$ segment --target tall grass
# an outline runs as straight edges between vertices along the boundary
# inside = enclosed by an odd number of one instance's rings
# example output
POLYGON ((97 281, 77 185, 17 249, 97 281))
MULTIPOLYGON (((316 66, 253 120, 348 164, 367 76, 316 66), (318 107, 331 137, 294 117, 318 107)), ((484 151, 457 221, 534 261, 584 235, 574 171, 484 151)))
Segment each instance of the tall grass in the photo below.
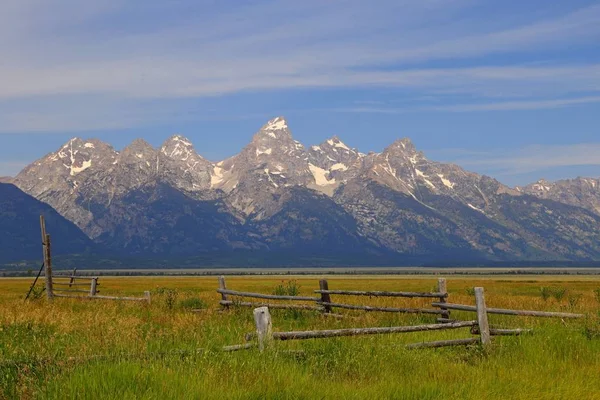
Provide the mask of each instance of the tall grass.
MULTIPOLYGON (((600 319, 595 291, 598 281, 547 282, 567 286, 569 296, 578 296, 576 304, 544 301, 540 296, 540 282, 485 280, 478 278, 450 278, 448 282, 451 302, 473 304, 473 299, 466 287, 485 286, 487 304, 492 307, 552 310, 575 308, 589 316, 584 320, 563 322, 559 320, 490 315, 490 324, 503 327, 532 327, 535 333, 519 337, 498 337, 487 352, 477 346, 431 350, 406 350, 404 344, 470 336, 468 330, 429 332, 274 343, 264 354, 254 350, 232 353, 220 352, 222 345, 242 343, 244 333, 254 331, 251 309, 235 308, 222 313, 219 309, 216 278, 101 278, 105 292, 135 293, 154 288, 152 304, 58 300, 50 304, 43 298, 23 304, 22 296, 27 290, 28 280, 0 279, 0 399, 28 398, 151 399, 175 398, 188 399, 394 399, 532 399, 600 399, 600 319), (192 313, 189 308, 201 308, 202 312, 192 313)), ((283 310, 272 310, 274 331, 347 327, 404 325, 435 321, 433 316, 351 312, 342 320, 324 318, 316 312, 298 312, 291 314, 283 310)), ((331 289, 345 289, 426 291, 431 285, 431 278, 335 278, 328 278, 331 289)), ((272 293, 291 286, 275 277, 227 278, 228 287, 239 290, 272 293)), ((373 299, 347 297, 344 302, 391 306, 396 305, 427 306, 427 299, 373 299)), ((293 279, 294 294, 309 295, 319 285, 316 276, 293 279)), ((452 318, 471 319, 473 314, 452 311, 452 318)))

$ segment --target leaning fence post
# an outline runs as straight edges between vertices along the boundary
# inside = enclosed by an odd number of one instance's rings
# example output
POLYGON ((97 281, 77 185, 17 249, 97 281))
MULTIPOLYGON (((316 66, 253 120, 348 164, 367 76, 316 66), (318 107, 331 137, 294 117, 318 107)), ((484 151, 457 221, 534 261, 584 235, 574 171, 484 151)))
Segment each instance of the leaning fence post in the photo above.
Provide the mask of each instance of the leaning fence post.
MULTIPOLYGON (((319 281, 320 290, 323 291, 329 291, 327 279, 323 279, 319 281)), ((321 297, 320 301, 323 303, 331 303, 330 293, 321 293, 321 297)), ((324 312, 329 313, 331 313, 332 309, 331 305, 325 304, 323 305, 324 309, 324 312)))
POLYGON ((254 310, 254 317, 259 345, 259 350, 262 352, 268 344, 272 338, 272 325, 271 318, 268 307, 260 307, 255 309, 254 310))
MULTIPOLYGON (((219 287, 219 289, 223 290, 227 290, 226 289, 225 277, 222 275, 218 277, 219 287)), ((228 299, 227 294, 223 293, 221 293, 222 301, 227 301, 228 299)), ((227 305, 222 305, 223 307, 228 308, 230 307, 227 305)))
POLYGON ((71 288, 74 283, 75 279, 76 271, 77 271, 77 267, 74 267, 72 274, 69 281, 69 288, 71 288))
POLYGON ((144 296, 148 304, 151 304, 151 296, 150 291, 144 291, 144 296))
POLYGON ((478 323, 480 332, 481 344, 485 346, 490 344, 491 340, 488 320, 483 287, 474 287, 477 314, 478 323))
POLYGON ((92 297, 96 295, 97 289, 97 282, 98 278, 97 277, 93 277, 95 278, 92 278, 91 283, 89 296, 92 297))
MULTIPOLYGON (((447 302, 447 288, 446 279, 444 278, 439 278, 438 281, 438 292, 441 293, 445 294, 445 296, 440 296, 439 300, 441 304, 447 302)), ((446 308, 442 306, 440 306, 441 311, 443 311, 442 315, 441 313, 442 318, 449 319, 450 317, 450 311, 446 308)))

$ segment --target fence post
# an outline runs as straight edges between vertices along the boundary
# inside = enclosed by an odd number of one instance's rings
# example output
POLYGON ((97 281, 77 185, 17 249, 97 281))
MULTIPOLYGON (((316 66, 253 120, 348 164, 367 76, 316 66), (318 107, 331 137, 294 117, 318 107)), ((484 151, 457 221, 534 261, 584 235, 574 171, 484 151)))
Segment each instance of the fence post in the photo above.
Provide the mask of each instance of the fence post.
POLYGON ((151 304, 151 296, 150 291, 144 291, 144 296, 148 304, 151 304))
POLYGON ((271 318, 268 307, 260 307, 253 310, 259 346, 261 353, 272 339, 272 323, 271 318))
MULTIPOLYGON (((320 290, 322 291, 329 290, 328 285, 327 279, 323 279, 319 281, 320 290)), ((326 303, 331 303, 330 293, 321 293, 321 302, 326 303)), ((331 313, 332 309, 333 308, 329 305, 323 305, 325 314, 326 313, 331 313)))
POLYGON ((481 340, 481 344, 485 346, 489 345, 491 343, 491 339, 488 320, 487 316, 487 312, 484 295, 484 291, 483 287, 474 287, 475 296, 478 322, 479 327, 481 340))
POLYGON ((48 300, 53 300, 52 270, 51 263, 50 240, 50 236, 47 234, 46 229, 45 219, 43 215, 40 215, 40 224, 42 240, 43 252, 43 262, 45 274, 45 286, 48 300))
MULTIPOLYGON (((447 294, 447 286, 446 279, 444 278, 439 278, 438 281, 438 292, 441 293, 447 294)), ((446 308, 442 306, 440 306, 441 311, 443 311, 442 315, 441 313, 442 318, 449 319, 450 317, 450 311, 446 308)), ((447 296, 440 296, 439 300, 441 304, 442 303, 446 303, 447 301, 447 296)))
POLYGON ((52 271, 51 245, 50 234, 46 234, 45 247, 45 260, 44 260, 46 279, 46 289, 48 300, 52 300, 54 296, 53 290, 52 271))
POLYGON ((69 288, 71 288, 74 283, 76 273, 77 269, 77 267, 74 267, 72 274, 69 281, 69 288))
MULTIPOLYGON (((219 287, 219 289, 226 290, 226 288, 225 277, 222 275, 218 277, 219 287)), ((221 293, 221 296, 223 301, 227 301, 228 299, 227 294, 223 293, 221 293)), ((229 307, 229 305, 221 305, 224 307, 228 309, 229 307)))
POLYGON ((96 295, 97 289, 97 277, 93 277, 91 281, 91 284, 89 296, 92 297, 96 295))

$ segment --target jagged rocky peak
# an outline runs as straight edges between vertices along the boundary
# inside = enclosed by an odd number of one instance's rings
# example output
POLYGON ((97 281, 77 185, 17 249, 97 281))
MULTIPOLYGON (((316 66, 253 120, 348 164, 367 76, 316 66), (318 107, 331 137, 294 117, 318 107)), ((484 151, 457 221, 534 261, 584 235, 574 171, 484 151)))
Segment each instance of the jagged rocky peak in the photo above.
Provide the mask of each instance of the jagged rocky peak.
POLYGON ((538 181, 523 188, 518 187, 517 190, 520 191, 524 190, 527 192, 546 192, 550 191, 554 184, 550 182, 543 178, 538 180, 538 181))
POLYGON ((172 136, 164 142, 160 149, 160 153, 168 158, 175 160, 186 161, 194 160, 194 162, 204 159, 197 154, 191 141, 182 135, 177 134, 172 136))
POLYGON ((395 141, 384 150, 384 153, 399 155, 412 156, 416 155, 424 157, 422 152, 418 152, 413 142, 408 138, 402 138, 395 141))
POLYGON ((160 150, 156 168, 162 179, 177 188, 201 197, 206 193, 203 193, 211 187, 211 172, 213 172, 213 167, 212 163, 197 154, 190 140, 184 136, 178 135, 174 135, 165 141, 161 147, 160 150))
POLYGON ((23 180, 25 175, 31 174, 35 175, 49 173, 59 176, 69 176, 74 177, 87 170, 92 170, 101 169, 114 161, 118 154, 112 146, 97 139, 90 139, 86 140, 76 137, 71 139, 54 152, 49 154, 40 160, 32 164, 19 174, 19 179, 23 180))
POLYGON ((152 158, 156 157, 157 153, 156 149, 143 139, 136 139, 130 144, 124 148, 120 154, 122 159, 136 158, 140 160, 148 159, 148 157, 152 158))
POLYGON ((259 131, 254 137, 258 137, 267 136, 276 139, 284 137, 291 138, 291 134, 289 130, 287 122, 285 118, 281 116, 279 116, 268 121, 259 131))

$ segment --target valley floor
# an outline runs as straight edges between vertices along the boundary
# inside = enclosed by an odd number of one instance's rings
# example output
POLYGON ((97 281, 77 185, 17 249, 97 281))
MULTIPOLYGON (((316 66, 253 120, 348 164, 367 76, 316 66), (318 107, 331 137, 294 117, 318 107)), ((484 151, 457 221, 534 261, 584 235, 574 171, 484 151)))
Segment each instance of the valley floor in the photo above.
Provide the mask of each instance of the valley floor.
MULTIPOLYGON (((490 315, 490 324, 508 328, 534 328, 534 333, 517 337, 497 337, 490 349, 484 350, 478 346, 427 350, 406 350, 404 344, 432 340, 471 337, 466 329, 448 331, 281 342, 276 343, 264 353, 253 350, 230 353, 220 352, 221 346, 244 343, 244 334, 255 329, 250 308, 220 311, 217 277, 100 277, 102 295, 118 294, 141 295, 146 289, 152 292, 152 304, 56 299, 51 305, 44 297, 23 303, 32 278, 0 278, 0 398, 179 399, 389 399, 600 399, 600 276, 448 276, 449 302, 474 305, 471 288, 483 285, 489 307, 575 312, 587 314, 584 320, 568 320, 490 315)), ((272 310, 273 331, 353 327, 409 325, 435 322, 435 316, 348 312, 345 319, 324 318, 318 312, 272 310)), ((438 281, 434 276, 328 276, 330 289, 365 290, 432 291, 438 281)), ((226 278, 228 289, 273 293, 278 285, 298 284, 302 295, 311 295, 318 286, 319 276, 251 276, 226 278)), ((400 307, 430 307, 427 299, 378 299, 363 298, 343 298, 343 302, 400 307)), ((452 311, 453 318, 474 319, 473 314, 452 311)))

